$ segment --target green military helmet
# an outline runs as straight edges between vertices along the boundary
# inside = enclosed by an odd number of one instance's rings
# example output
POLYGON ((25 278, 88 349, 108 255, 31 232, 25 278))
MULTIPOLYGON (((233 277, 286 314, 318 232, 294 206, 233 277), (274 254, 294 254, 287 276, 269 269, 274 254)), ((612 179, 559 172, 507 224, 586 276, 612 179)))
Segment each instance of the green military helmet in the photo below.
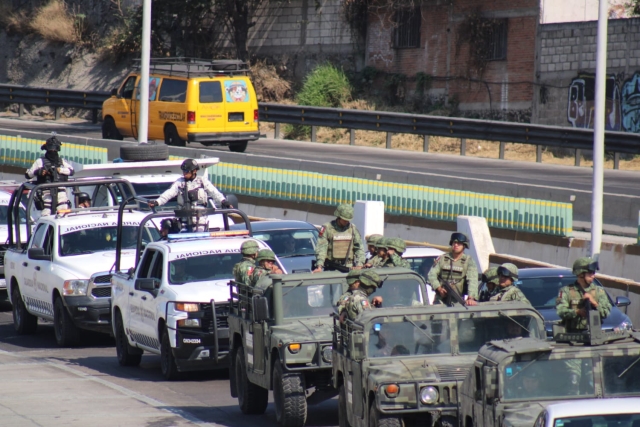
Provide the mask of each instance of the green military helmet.
POLYGON ((482 281, 485 283, 492 283, 497 285, 499 282, 498 267, 488 268, 483 274, 482 277, 482 281))
POLYGON ((242 255, 253 255, 257 253, 258 253, 259 249, 258 243, 254 240, 248 240, 244 242, 243 242, 241 246, 241 251, 242 255))
POLYGON ((380 248, 384 249, 388 249, 389 245, 389 243, 391 239, 386 237, 381 237, 376 243, 375 245, 376 249, 380 249, 380 248))
POLYGON ((264 260, 271 261, 275 262, 277 260, 273 251, 268 249, 263 249, 258 252, 258 254, 256 260, 258 262, 260 262, 264 260))
POLYGON ((351 285, 357 281, 358 281, 361 273, 361 270, 352 270, 347 274, 347 278, 346 279, 348 284, 351 285))
POLYGON ((380 234, 372 234, 366 237, 366 239, 367 245, 372 246, 376 246, 376 244, 383 236, 380 234))
POLYGON ((467 236, 464 233, 454 232, 451 236, 450 240, 449 245, 451 245, 455 242, 458 242, 462 244, 468 249, 469 247, 469 240, 467 236))
POLYGON ((576 260, 573 265, 573 274, 577 276, 583 273, 591 272, 595 272, 599 270, 598 260, 588 257, 581 257, 576 260))
POLYGON ((347 221, 351 221, 353 219, 354 215, 354 210, 352 205, 348 204, 340 204, 335 211, 333 215, 337 217, 347 221))
POLYGON ((499 276, 503 276, 508 277, 513 279, 514 281, 518 279, 518 270, 517 266, 511 263, 506 263, 501 265, 501 266, 497 268, 497 272, 499 276))
POLYGON ((400 254, 404 253, 406 249, 406 244, 404 240, 400 238, 391 238, 387 240, 389 240, 388 247, 389 248, 393 249, 400 254))
POLYGON ((370 270, 360 271, 359 279, 363 287, 377 288, 380 287, 380 278, 378 274, 374 271, 370 270))

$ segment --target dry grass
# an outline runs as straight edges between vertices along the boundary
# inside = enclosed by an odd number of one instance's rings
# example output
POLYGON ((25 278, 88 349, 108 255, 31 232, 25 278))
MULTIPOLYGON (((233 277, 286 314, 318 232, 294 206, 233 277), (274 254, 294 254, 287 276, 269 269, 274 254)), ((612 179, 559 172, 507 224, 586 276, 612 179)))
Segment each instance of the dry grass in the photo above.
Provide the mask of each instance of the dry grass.
POLYGON ((291 87, 290 83, 278 75, 276 67, 268 64, 263 60, 259 60, 251 66, 252 79, 259 102, 280 102, 292 96, 291 87))
POLYGON ((30 24, 30 28, 46 40, 69 43, 73 43, 78 40, 78 36, 75 25, 75 18, 68 10, 64 2, 60 0, 51 0, 49 3, 37 10, 30 24))
POLYGON ((26 10, 21 10, 15 11, 7 4, 3 2, 0 6, 0 22, 8 33, 12 33, 25 34, 29 29, 30 20, 26 10))

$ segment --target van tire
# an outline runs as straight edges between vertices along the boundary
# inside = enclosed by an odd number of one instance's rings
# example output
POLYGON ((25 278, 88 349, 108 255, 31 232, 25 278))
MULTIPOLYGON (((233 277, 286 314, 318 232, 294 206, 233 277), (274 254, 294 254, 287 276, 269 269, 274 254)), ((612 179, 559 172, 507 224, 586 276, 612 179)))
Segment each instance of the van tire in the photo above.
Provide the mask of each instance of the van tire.
POLYGON ((114 119, 111 117, 106 117, 102 125, 102 138, 110 140, 123 140, 123 136, 120 133, 116 126, 114 119))
POLYGON ((241 152, 239 153, 245 152, 246 149, 248 145, 248 141, 241 141, 243 142, 239 142, 229 143, 229 150, 232 152, 241 152))
POLYGON ((167 124, 164 131, 165 137, 165 144, 168 146, 177 146, 182 147, 186 146, 186 142, 179 135, 176 128, 174 124, 167 124))
POLYGON ((145 144, 141 144, 139 145, 124 145, 120 147, 120 157, 125 161, 144 161, 167 160, 169 156, 169 151, 167 145, 145 144))
POLYGON ((38 321, 37 317, 28 312, 21 295, 18 285, 17 284, 13 287, 12 294, 13 316, 14 330, 20 335, 29 335, 33 334, 37 331, 38 321))

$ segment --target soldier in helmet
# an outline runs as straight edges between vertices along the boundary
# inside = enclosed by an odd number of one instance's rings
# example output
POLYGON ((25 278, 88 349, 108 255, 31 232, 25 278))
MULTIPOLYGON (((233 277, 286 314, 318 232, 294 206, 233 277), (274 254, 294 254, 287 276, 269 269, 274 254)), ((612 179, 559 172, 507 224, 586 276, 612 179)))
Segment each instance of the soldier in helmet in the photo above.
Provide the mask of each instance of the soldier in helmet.
POLYGON ((251 275, 255 267, 256 260, 259 250, 259 246, 255 240, 247 240, 241 244, 241 252, 244 258, 234 266, 233 271, 234 277, 236 282, 244 284, 249 284, 251 275))
MULTIPOLYGON (((368 270, 362 271, 350 272, 352 283, 350 286, 351 294, 347 299, 343 301, 344 294, 339 301, 340 318, 343 323, 346 317, 353 321, 358 315, 364 311, 372 308, 368 298, 371 296, 380 285, 380 278, 374 271, 368 270)), ((372 302, 374 306, 381 305, 382 301, 381 297, 375 297, 372 302)))
POLYGON ((387 261, 389 257, 388 252, 388 246, 390 239, 385 237, 381 237, 376 241, 375 246, 377 252, 375 256, 368 260, 364 267, 365 268, 378 268, 383 266, 387 261))
POLYGON ((160 240, 168 240, 168 234, 175 234, 180 232, 180 221, 176 218, 166 218, 161 221, 160 235, 161 235, 160 240))
MULTIPOLYGON (((149 203, 149 207, 162 206, 176 196, 178 204, 181 209, 201 209, 207 207, 207 196, 212 198, 216 204, 225 207, 231 207, 222 193, 210 182, 206 176, 198 177, 197 172, 200 168, 196 160, 192 159, 185 159, 181 166, 183 177, 176 180, 172 186, 159 196, 156 200, 149 203)), ((192 218, 191 222, 192 226, 186 227, 189 231, 208 231, 208 222, 206 216, 197 216, 192 218)))
MULTIPOLYGON (((54 132, 50 138, 41 146, 41 150, 46 150, 46 153, 40 158, 38 158, 26 172, 24 176, 28 179, 36 178, 36 183, 40 184, 58 182, 66 182, 70 176, 74 173, 73 166, 59 156, 62 143, 57 138, 54 132)), ((36 201, 36 208, 42 211, 41 215, 50 215, 53 203, 56 211, 65 206, 69 206, 69 201, 64 187, 58 187, 53 195, 50 189, 41 190, 37 196, 36 201)))
POLYGON ((479 293, 479 302, 485 302, 489 301, 491 297, 497 293, 499 289, 499 281, 498 268, 495 267, 487 269, 482 276, 482 281, 485 285, 484 289, 479 293))
POLYGON ((573 332, 586 330, 588 326, 587 319, 588 315, 585 306, 585 301, 589 300, 593 309, 598 310, 602 320, 609 315, 611 309, 611 305, 605 291, 600 287, 593 283, 598 266, 597 261, 591 258, 584 257, 576 260, 573 265, 573 274, 577 276, 576 280, 573 284, 563 287, 559 292, 556 302, 556 307, 557 313, 568 332, 573 332))
POLYGON ((276 258, 274 252, 268 249, 263 249, 258 251, 256 259, 258 266, 254 268, 250 276, 250 285, 255 287, 261 277, 267 274, 282 274, 283 272, 278 266, 276 262, 276 258))
POLYGON ((402 254, 406 251, 406 244, 404 240, 400 238, 390 238, 387 247, 387 252, 388 258, 382 267, 401 267, 410 268, 410 263, 406 260, 402 258, 402 254))
POLYGON ((529 300, 525 296, 520 289, 513 285, 518 278, 518 267, 511 263, 506 263, 498 267, 497 271, 499 278, 499 286, 496 293, 489 299, 492 301, 521 301, 530 304, 529 300))
POLYGON ((446 281, 456 288, 458 292, 461 296, 468 295, 467 305, 476 305, 478 286, 477 281, 478 277, 478 273, 476 265, 472 257, 464 253, 464 249, 469 247, 469 242, 467 236, 462 233, 456 232, 451 235, 450 243, 451 249, 449 252, 442 255, 436 260, 428 275, 428 281, 432 287, 436 294, 436 301, 440 302, 447 297, 447 291, 441 286, 441 282, 446 281))
POLYGON ((89 195, 85 192, 80 192, 77 197, 78 203, 76 207, 79 208, 90 208, 91 206, 91 199, 89 195))
POLYGON ((378 234, 372 234, 366 237, 367 248, 368 252, 366 254, 366 260, 368 261, 370 260, 377 255, 377 251, 376 244, 379 239, 383 237, 382 235, 378 234))
POLYGON ((339 205, 334 213, 336 219, 323 225, 320 231, 318 242, 316 248, 316 268, 313 272, 319 272, 325 270, 335 270, 341 267, 358 269, 363 266, 365 257, 361 236, 354 224, 350 223, 354 215, 353 206, 346 204, 339 205))

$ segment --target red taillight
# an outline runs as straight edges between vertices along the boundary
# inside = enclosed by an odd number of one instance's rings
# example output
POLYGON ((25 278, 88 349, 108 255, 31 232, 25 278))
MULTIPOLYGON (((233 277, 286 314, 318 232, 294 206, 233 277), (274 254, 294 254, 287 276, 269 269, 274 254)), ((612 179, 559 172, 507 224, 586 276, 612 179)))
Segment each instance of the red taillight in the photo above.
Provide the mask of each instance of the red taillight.
POLYGON ((187 123, 190 124, 196 124, 196 115, 195 111, 188 111, 187 114, 187 123))
POLYGON ((256 110, 258 109, 254 110, 254 122, 258 122, 259 116, 258 110, 256 110))

